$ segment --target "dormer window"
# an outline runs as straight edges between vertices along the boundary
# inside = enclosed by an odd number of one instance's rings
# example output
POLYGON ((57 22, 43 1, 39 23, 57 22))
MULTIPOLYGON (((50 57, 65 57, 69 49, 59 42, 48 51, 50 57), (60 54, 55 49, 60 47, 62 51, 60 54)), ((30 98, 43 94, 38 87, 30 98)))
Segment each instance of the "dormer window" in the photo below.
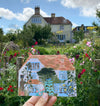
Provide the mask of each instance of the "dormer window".
POLYGON ((41 17, 36 17, 32 18, 32 23, 41 23, 42 22, 41 19, 42 21, 41 17))

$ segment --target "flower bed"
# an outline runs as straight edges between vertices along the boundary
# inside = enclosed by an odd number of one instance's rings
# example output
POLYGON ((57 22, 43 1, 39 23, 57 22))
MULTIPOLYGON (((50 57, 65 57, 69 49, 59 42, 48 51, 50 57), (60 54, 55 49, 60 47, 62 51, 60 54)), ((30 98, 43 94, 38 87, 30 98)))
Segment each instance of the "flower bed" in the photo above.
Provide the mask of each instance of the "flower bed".
MULTIPOLYGON (((95 57, 96 57, 98 52, 96 52, 98 47, 95 42, 93 45, 93 42, 89 40, 86 39, 79 43, 69 48, 65 47, 59 48, 59 49, 54 46, 47 49, 43 47, 34 46, 31 48, 21 49, 23 50, 17 51, 12 51, 6 50, 3 55, 4 56, 9 56, 9 64, 10 62, 9 68, 8 68, 4 70, 6 74, 2 73, 1 72, 2 78, 0 81, 0 101, 1 99, 0 104, 4 104, 6 106, 8 103, 10 106, 13 105, 19 106, 17 105, 22 104, 30 97, 18 97, 17 95, 17 91, 16 84, 17 86, 16 77, 16 71, 15 67, 16 63, 16 58, 20 56, 23 56, 26 60, 28 56, 28 55, 41 54, 41 55, 46 54, 62 54, 67 53, 68 55, 68 57, 71 63, 75 66, 76 70, 77 91, 77 97, 74 97, 70 98, 66 97, 62 98, 58 97, 56 104, 53 106, 57 106, 59 103, 59 106, 67 106, 65 105, 71 106, 75 105, 76 106, 90 106, 90 105, 94 106, 98 106, 98 99, 100 98, 98 94, 100 94, 99 88, 100 88, 97 84, 98 78, 99 80, 100 70, 97 69, 94 64, 95 57), (49 50, 50 48, 50 52, 49 50)), ((3 65, 3 60, 0 61, 2 64, 0 65, 3 65)))

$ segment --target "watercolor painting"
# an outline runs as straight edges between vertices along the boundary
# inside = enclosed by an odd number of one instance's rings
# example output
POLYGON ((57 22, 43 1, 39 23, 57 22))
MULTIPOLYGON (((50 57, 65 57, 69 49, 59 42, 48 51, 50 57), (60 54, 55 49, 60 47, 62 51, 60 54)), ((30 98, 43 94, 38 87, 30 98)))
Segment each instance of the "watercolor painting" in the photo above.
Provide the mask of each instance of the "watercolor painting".
POLYGON ((21 96, 40 96, 45 92, 49 94, 50 96, 57 95, 55 96, 68 97, 73 97, 77 96, 76 88, 75 75, 75 69, 69 60, 66 56, 67 55, 31 55, 26 61, 19 71, 18 74, 18 95, 21 96))

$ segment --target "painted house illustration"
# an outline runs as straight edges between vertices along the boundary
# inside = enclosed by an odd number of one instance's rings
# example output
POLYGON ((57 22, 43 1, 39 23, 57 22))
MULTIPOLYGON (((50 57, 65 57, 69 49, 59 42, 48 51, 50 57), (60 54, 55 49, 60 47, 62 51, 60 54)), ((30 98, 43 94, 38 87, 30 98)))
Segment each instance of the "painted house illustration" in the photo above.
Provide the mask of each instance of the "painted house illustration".
POLYGON ((18 95, 21 96, 41 96, 43 92, 47 92, 49 95, 66 96, 70 97, 77 96, 76 90, 75 73, 75 69, 66 56, 67 55, 33 55, 29 57, 20 69, 18 73, 18 95))

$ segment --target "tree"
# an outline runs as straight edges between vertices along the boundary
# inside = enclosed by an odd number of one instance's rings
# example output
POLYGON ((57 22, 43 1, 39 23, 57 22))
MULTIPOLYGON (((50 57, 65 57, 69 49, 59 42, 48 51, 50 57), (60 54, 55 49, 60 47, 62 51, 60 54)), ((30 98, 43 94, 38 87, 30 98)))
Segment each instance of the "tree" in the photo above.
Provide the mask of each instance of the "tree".
POLYGON ((1 48, 0 46, 1 50, 0 50, 2 53, 2 48, 3 36, 3 30, 4 29, 0 28, 0 42, 1 48))
POLYGON ((73 40, 74 38, 76 41, 77 44, 78 42, 84 39, 84 31, 82 29, 79 31, 75 31, 73 36, 73 40))
MULTIPOLYGON (((97 31, 97 35, 100 36, 100 24, 95 22, 91 23, 98 28, 94 29, 97 31)), ((100 21, 100 10, 98 8, 96 11, 96 16, 98 20, 99 23, 100 21)))
POLYGON ((24 47, 27 46, 35 45, 34 44, 34 38, 36 42, 37 40, 38 44, 43 44, 43 41, 45 41, 51 37, 51 27, 48 25, 47 25, 43 27, 39 25, 31 24, 31 25, 27 27, 25 25, 23 29, 23 30, 20 35, 19 37, 23 42, 24 47))

